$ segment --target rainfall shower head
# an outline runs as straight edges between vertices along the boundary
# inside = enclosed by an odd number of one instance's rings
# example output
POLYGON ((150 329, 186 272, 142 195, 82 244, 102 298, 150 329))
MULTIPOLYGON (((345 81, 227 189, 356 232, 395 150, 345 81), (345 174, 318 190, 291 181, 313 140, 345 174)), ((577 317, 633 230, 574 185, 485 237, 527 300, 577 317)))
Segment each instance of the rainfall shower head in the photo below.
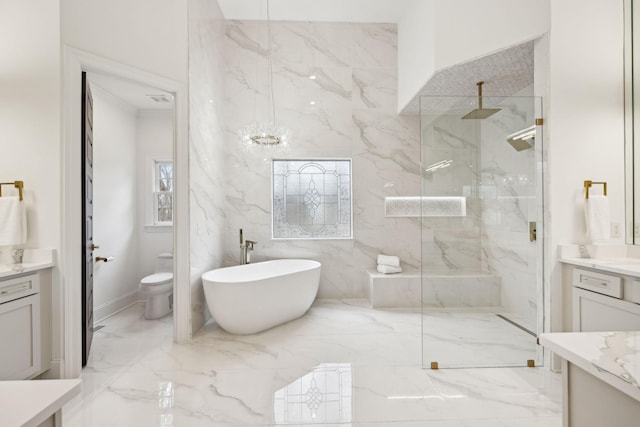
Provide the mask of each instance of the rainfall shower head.
POLYGON ((537 126, 533 125, 529 127, 519 131, 512 134, 507 137, 507 142, 517 151, 522 151, 533 147, 533 143, 535 139, 536 131, 536 127, 537 126))
POLYGON ((496 113, 502 109, 484 109, 482 102, 482 85, 485 83, 481 81, 477 83, 478 89, 478 108, 473 110, 461 118, 464 119, 485 119, 496 113))

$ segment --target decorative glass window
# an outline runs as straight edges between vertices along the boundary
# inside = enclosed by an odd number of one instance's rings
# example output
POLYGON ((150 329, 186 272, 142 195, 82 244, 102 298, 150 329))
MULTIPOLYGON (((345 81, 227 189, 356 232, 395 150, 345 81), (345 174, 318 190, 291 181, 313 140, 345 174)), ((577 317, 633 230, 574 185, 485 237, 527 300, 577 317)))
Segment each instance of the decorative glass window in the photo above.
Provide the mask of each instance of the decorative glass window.
POLYGON ((173 221, 173 163, 169 161, 154 161, 154 192, 153 194, 154 206, 153 210, 154 214, 154 225, 172 225, 173 221))
POLYGON ((352 237, 351 160, 273 160, 273 239, 346 239, 352 237))

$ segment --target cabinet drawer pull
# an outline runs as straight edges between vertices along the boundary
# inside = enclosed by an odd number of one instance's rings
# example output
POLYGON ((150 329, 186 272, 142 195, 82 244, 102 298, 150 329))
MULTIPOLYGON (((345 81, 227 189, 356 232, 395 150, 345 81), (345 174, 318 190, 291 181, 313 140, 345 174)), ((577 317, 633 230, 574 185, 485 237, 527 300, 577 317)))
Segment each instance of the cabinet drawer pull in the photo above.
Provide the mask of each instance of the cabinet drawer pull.
POLYGON ((621 277, 608 274, 604 274, 597 272, 593 272, 576 268, 573 272, 573 285, 576 287, 586 289, 590 291, 617 298, 623 298, 623 281, 621 277))
POLYGON ((583 277, 581 281, 582 283, 595 286, 603 287, 607 287, 609 286, 609 282, 591 278, 589 277, 583 277))
POLYGON ((13 287, 3 289, 0 291, 0 295, 7 295, 22 291, 32 289, 31 282, 27 282, 13 287))

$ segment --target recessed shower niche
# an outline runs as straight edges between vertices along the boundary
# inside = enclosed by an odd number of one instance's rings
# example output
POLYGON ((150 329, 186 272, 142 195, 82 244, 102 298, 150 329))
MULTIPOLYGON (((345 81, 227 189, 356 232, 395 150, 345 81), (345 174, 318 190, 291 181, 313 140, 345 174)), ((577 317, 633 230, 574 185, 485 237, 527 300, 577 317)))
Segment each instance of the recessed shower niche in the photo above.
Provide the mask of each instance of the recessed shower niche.
POLYGON ((273 160, 272 171, 272 195, 273 239, 352 239, 352 198, 351 159, 307 159, 305 160, 273 160))

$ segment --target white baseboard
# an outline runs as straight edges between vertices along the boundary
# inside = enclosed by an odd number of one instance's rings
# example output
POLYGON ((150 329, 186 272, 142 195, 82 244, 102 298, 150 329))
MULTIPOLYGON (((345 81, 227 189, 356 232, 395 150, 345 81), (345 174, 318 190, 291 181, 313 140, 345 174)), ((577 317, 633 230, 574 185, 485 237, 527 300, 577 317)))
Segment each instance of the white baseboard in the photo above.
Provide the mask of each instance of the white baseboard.
POLYGON ((140 301, 137 290, 118 298, 98 306, 94 306, 94 311, 93 315, 94 319, 94 325, 96 325, 107 318, 140 301))

